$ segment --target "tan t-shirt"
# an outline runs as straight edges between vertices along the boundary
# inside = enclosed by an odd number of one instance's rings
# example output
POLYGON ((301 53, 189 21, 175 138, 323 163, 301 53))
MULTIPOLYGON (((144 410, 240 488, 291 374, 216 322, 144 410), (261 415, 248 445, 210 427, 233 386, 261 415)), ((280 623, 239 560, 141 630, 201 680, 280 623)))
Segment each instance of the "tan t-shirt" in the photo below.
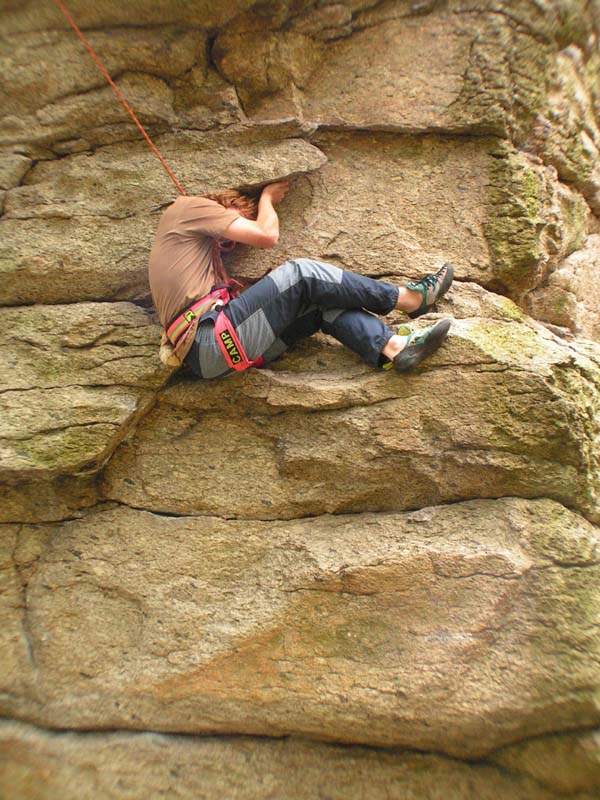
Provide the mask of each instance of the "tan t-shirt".
MULTIPOLYGON (((203 197, 191 196, 180 196, 162 214, 149 258, 149 278, 151 294, 161 323, 165 330, 178 315, 200 298, 209 293, 215 281, 212 259, 213 240, 223 238, 228 226, 241 215, 236 209, 227 209, 218 203, 203 197)), ((193 341, 197 325, 196 320, 175 350, 181 360, 188 352, 193 341)), ((211 303, 197 310, 198 316, 209 310, 211 303)))

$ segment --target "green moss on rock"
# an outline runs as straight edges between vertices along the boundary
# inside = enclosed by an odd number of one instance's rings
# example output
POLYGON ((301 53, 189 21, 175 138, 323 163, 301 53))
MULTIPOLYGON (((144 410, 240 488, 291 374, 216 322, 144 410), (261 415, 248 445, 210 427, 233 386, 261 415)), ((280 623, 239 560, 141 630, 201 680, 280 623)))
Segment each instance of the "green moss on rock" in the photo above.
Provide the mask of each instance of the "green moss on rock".
POLYGON ((494 272, 510 294, 517 297, 535 284, 542 253, 539 231, 542 222, 539 216, 541 205, 541 186, 536 172, 516 153, 506 145, 501 144, 490 163, 489 178, 490 186, 488 194, 489 216, 484 228, 494 265, 494 272))
POLYGON ((551 266, 580 246, 585 236, 588 209, 582 198, 557 182, 554 173, 543 166, 536 164, 506 143, 498 143, 489 167, 488 214, 484 229, 490 252, 494 274, 498 283, 496 287, 520 303, 526 293, 537 286, 551 266))

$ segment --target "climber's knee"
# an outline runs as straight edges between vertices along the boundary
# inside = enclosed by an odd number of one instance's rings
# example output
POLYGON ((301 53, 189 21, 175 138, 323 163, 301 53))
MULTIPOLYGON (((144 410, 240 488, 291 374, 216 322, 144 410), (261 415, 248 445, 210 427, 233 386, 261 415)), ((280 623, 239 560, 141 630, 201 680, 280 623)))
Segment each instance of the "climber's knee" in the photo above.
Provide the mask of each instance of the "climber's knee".
POLYGON ((302 278, 299 262, 301 260, 288 260, 281 265, 270 272, 269 276, 276 284, 280 293, 282 293, 298 283, 302 278))
POLYGON ((342 284, 343 270, 331 264, 307 258, 299 258, 289 260, 271 272, 270 276, 276 283, 280 292, 284 292, 299 283, 306 282, 322 281, 327 283, 342 284))

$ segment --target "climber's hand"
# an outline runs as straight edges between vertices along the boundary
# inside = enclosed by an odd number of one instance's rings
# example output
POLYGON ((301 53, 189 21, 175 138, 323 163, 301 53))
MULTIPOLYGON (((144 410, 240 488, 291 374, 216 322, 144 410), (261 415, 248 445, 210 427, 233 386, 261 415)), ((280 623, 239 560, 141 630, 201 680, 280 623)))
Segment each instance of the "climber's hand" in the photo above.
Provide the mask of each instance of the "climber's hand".
POLYGON ((263 190, 263 195, 267 195, 273 204, 275 204, 283 200, 289 189, 289 181, 280 181, 267 185, 263 190))

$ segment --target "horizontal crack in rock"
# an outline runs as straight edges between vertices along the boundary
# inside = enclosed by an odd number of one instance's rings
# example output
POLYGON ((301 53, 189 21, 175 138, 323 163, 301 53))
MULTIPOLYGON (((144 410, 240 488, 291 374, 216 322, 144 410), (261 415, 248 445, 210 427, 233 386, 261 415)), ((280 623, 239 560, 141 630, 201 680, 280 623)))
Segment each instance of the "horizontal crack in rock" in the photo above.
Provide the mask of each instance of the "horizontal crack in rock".
MULTIPOLYGON (((197 733, 173 730, 167 731, 151 728, 125 728, 98 727, 72 728, 45 726, 21 717, 0 716, 0 723, 13 723, 56 738, 62 735, 74 735, 83 739, 100 735, 119 735, 134 738, 152 735, 174 738, 179 737, 200 742, 211 740, 252 740, 270 742, 285 740, 307 741, 318 744, 348 748, 356 748, 379 752, 399 755, 408 754, 419 754, 435 756, 456 763, 476 765, 489 765, 495 768, 500 768, 492 759, 494 755, 504 749, 507 745, 491 751, 485 757, 478 759, 459 758, 442 751, 406 747, 402 748, 371 745, 342 740, 323 740, 305 735, 283 734, 281 736, 239 733, 233 730, 229 732, 197 733)), ((550 737, 563 734, 584 735, 597 729, 595 725, 559 728, 538 736, 517 739, 507 746, 520 745, 535 741, 542 741, 550 737)))

